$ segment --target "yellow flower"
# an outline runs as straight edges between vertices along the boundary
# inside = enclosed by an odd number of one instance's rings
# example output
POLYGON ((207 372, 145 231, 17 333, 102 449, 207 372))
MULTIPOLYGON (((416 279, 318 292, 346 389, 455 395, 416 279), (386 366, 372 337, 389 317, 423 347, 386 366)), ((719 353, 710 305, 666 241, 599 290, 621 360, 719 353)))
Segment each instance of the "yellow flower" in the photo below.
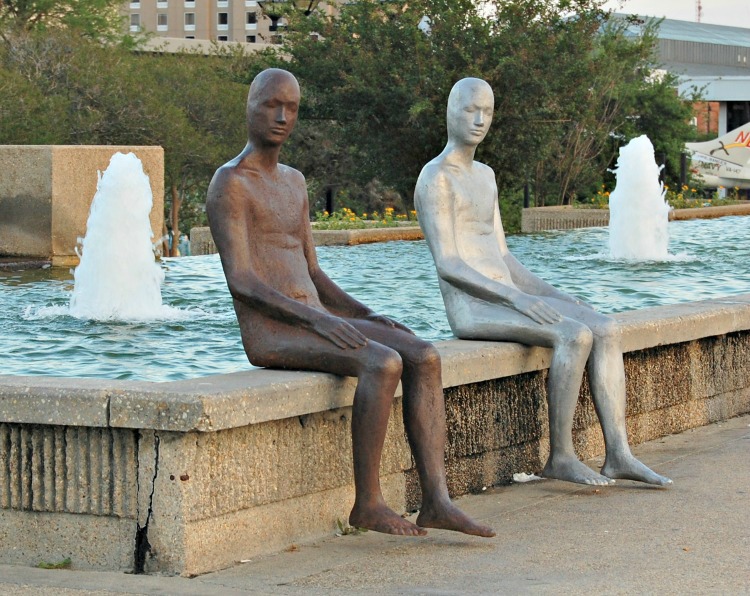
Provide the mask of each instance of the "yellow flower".
POLYGON ((697 190, 693 188, 689 190, 691 190, 691 192, 695 193, 696 191, 697 190))
POLYGON ((367 213, 363 213, 362 216, 362 218, 367 218, 367 213))

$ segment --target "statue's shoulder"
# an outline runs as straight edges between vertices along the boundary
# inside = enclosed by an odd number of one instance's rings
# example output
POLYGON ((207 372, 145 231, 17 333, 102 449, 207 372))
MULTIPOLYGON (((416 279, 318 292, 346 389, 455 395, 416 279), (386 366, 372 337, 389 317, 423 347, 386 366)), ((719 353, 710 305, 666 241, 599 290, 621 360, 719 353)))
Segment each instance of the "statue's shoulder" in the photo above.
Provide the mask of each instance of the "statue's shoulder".
POLYGON ((238 168, 238 162, 236 158, 219 167, 214 174, 209 187, 209 193, 210 195, 212 190, 220 190, 238 183, 243 177, 238 168))
POLYGON ((422 169, 418 180, 418 184, 429 185, 448 183, 452 179, 454 174, 451 170, 452 166, 438 156, 426 164, 422 169))
POLYGON ((279 164, 278 167, 281 174, 285 177, 296 183, 306 184, 304 175, 298 170, 292 167, 285 164, 279 164))

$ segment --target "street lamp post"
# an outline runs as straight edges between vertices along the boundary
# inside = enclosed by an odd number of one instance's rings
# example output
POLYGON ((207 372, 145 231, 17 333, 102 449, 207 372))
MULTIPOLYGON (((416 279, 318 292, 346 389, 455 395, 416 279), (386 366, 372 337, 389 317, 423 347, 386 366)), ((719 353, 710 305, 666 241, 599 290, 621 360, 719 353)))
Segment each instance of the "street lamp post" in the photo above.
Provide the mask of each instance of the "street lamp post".
POLYGON ((309 16, 321 0, 259 0, 258 4, 263 12, 271 19, 271 24, 268 31, 276 32, 278 29, 278 23, 282 15, 277 13, 275 7, 292 4, 297 10, 303 11, 305 16, 309 16))

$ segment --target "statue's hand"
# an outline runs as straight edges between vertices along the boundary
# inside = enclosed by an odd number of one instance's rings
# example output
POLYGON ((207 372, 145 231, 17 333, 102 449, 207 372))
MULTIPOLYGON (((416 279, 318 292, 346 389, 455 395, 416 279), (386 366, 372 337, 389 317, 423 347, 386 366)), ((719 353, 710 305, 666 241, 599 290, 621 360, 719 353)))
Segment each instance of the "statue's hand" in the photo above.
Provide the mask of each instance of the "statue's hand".
POLYGON ((367 344, 367 338, 360 332, 350 324, 341 318, 330 315, 324 315, 315 320, 312 325, 312 330, 322 337, 330 341, 340 348, 345 349, 357 349, 367 344))
POLYGON ((386 325, 392 328, 396 328, 404 331, 414 335, 413 331, 404 325, 386 316, 375 313, 371 313, 364 318, 367 320, 386 325))
POLYGON ((560 322, 563 318, 559 312, 544 301, 536 296, 519 292, 511 298, 510 306, 517 311, 540 324, 548 324, 560 322))

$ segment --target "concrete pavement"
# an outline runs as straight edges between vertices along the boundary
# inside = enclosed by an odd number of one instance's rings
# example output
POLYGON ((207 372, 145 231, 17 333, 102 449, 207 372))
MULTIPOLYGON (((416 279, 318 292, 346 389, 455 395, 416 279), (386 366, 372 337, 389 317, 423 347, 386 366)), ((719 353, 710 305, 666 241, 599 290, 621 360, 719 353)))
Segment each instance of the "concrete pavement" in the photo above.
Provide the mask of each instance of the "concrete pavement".
POLYGON ((0 595, 152 594, 157 595, 325 594, 457 594, 582 593, 737 594, 750 593, 750 414, 637 446, 633 451, 646 463, 675 480, 673 488, 657 489, 622 480, 612 487, 595 488, 548 480, 488 489, 482 494, 458 499, 460 507, 498 530, 498 536, 489 540, 432 530, 426 538, 398 538, 371 532, 331 538, 316 543, 290 545, 285 552, 238 564, 230 569, 193 578, 145 576, 75 570, 45 570, 0 564, 0 595))

